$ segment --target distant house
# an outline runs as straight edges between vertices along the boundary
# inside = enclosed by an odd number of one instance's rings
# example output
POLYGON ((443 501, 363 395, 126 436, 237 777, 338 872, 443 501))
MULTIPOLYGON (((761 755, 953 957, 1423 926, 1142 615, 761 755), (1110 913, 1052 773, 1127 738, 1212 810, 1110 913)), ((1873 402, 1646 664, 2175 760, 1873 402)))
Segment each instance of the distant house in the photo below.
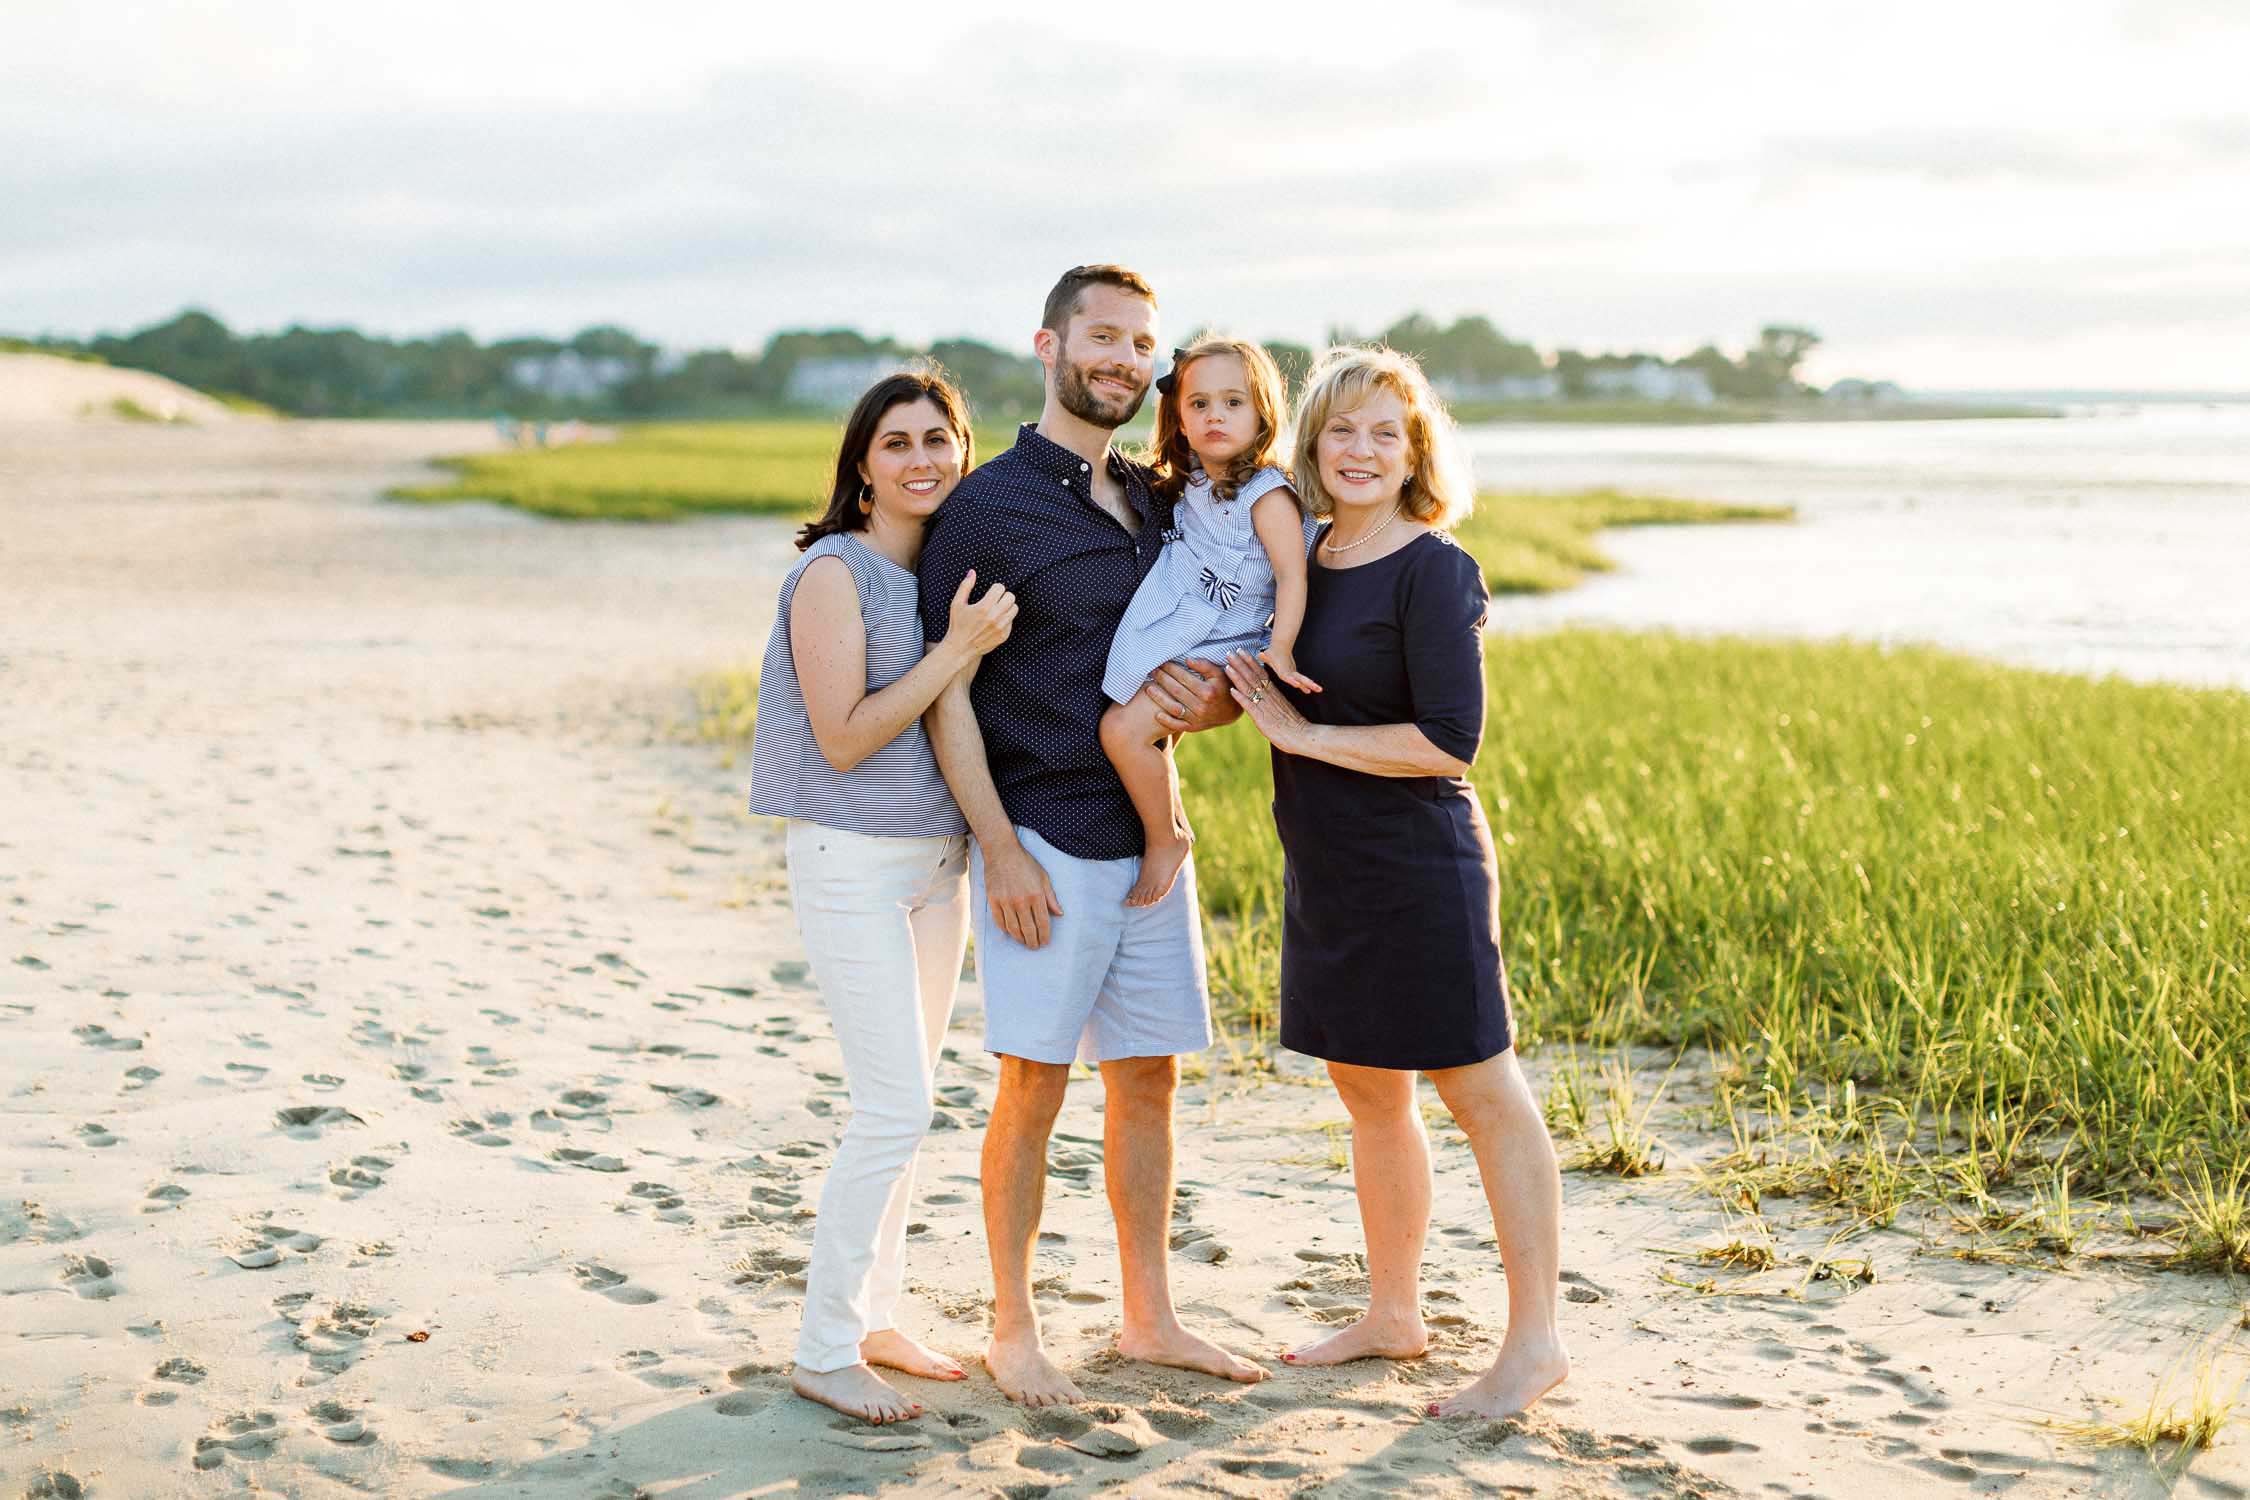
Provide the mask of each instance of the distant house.
POLYGON ((1888 380, 1872 381, 1854 378, 1835 381, 1824 393, 1824 399, 1832 402, 1847 403, 1892 404, 1906 401, 1906 393, 1897 383, 1888 380))
POLYGON ((1561 382, 1553 372, 1536 373, 1483 379, 1471 379, 1450 375, 1440 375, 1432 379, 1432 387, 1447 402, 1541 402, 1558 400, 1562 394, 1561 382))
POLYGON ((883 377, 906 368, 905 358, 891 354, 808 357, 797 362, 788 376, 782 395, 788 404, 834 410, 848 407, 870 386, 883 377))
POLYGON ((589 357, 567 348, 552 355, 522 357, 509 364, 508 380, 519 388, 559 400, 588 400, 600 397, 638 372, 634 361, 614 356, 589 357))
POLYGON ((1712 404, 1716 396, 1706 372, 1698 368, 1666 365, 1655 359, 1642 359, 1621 367, 1599 366, 1585 370, 1584 381, 1589 394, 1615 398, 1702 406, 1712 404))

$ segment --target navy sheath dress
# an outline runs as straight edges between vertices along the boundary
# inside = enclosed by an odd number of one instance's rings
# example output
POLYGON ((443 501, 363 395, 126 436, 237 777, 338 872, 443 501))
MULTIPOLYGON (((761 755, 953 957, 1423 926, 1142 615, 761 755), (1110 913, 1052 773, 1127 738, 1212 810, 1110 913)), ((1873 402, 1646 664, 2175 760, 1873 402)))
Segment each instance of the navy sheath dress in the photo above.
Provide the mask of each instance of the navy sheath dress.
MULTIPOLYGON (((1280 988, 1281 1043, 1299 1054, 1360 1066, 1424 1070, 1475 1064, 1511 1047, 1510 1001, 1498 942, 1496 861, 1489 826, 1473 789, 1463 777, 1380 777, 1274 751, 1275 818, 1286 861, 1280 988)), ((1295 663, 1324 690, 1308 695, 1281 688, 1312 722, 1339 725, 1415 724, 1436 747, 1467 762, 1477 752, 1484 721, 1482 630, 1489 598, 1478 565, 1443 533, 1427 533, 1383 558, 1345 570, 1312 563, 1295 663)))

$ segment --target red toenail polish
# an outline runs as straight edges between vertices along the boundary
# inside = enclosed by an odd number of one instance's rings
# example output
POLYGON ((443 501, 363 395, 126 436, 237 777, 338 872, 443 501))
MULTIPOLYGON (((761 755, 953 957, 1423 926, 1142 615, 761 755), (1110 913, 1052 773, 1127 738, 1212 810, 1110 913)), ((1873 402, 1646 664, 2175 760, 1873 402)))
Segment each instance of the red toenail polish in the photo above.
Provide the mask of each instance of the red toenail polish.
POLYGON ((1429 1416, 1436 1416, 1439 1414, 1439 1406, 1434 1403, 1427 1405, 1426 1411, 1429 1416))

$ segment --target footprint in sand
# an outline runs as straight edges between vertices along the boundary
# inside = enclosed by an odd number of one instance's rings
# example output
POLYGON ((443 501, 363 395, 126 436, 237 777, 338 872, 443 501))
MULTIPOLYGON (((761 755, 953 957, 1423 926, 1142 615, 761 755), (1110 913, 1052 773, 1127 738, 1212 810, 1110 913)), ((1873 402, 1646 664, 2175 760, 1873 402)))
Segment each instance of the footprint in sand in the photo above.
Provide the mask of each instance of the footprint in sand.
POLYGON ((81 1481, 67 1471, 44 1469, 34 1477, 29 1488, 24 1492, 25 1500, 82 1500, 88 1493, 81 1481))
POLYGON ((142 1391, 139 1399, 140 1404, 151 1406, 169 1405, 176 1401, 180 1393, 174 1386, 189 1386, 201 1383, 208 1376, 206 1368, 194 1360, 181 1357, 175 1357, 164 1361, 155 1368, 152 1379, 165 1384, 142 1391))
POLYGON ((484 1044, 473 1044, 468 1049, 466 1059, 469 1066, 477 1069, 488 1077, 501 1078, 511 1078, 517 1075, 517 1069, 512 1061, 500 1057, 484 1044))
POLYGON ((276 1127, 297 1139, 317 1139, 327 1127, 348 1123, 365 1124, 360 1117, 338 1106, 288 1106, 275 1112, 276 1127))
POLYGON ((1191 1224, 1175 1227, 1170 1237, 1170 1248, 1183 1259, 1208 1264, 1223 1263, 1229 1256, 1229 1249, 1208 1230, 1191 1224))
POLYGON ((206 1435, 197 1438, 192 1459, 194 1468, 206 1470, 218 1467, 230 1456, 242 1459, 263 1459, 271 1456, 281 1434, 278 1419, 268 1410, 235 1414, 214 1424, 206 1435))
POLYGON ((716 1400, 713 1407, 718 1414, 726 1416, 745 1416, 753 1414, 787 1389, 788 1383, 782 1366, 757 1363, 748 1363, 728 1369, 725 1373, 727 1381, 738 1389, 716 1400))
POLYGON ((323 1236, 268 1223, 256 1231, 266 1242, 229 1254, 229 1258, 241 1268, 255 1270, 269 1269, 281 1263, 284 1249, 307 1255, 325 1243, 323 1236))
POLYGON ((116 1145, 122 1138, 100 1123, 87 1123, 80 1126, 75 1132, 86 1147, 99 1149, 116 1145))
POLYGON ((663 1222, 679 1224, 692 1224, 694 1216, 684 1208, 684 1199, 669 1185, 644 1181, 635 1183, 628 1191, 628 1201, 618 1205, 618 1212, 634 1212, 644 1204, 653 1210, 654 1217, 663 1222))
POLYGON ((619 1371, 632 1374, 645 1383, 660 1389, 680 1389, 704 1385, 705 1376, 679 1371, 668 1371, 659 1368, 665 1357, 652 1350, 636 1349, 621 1355, 615 1363, 619 1371))
POLYGON ((114 1035, 100 1024, 90 1023, 73 1028, 73 1032, 84 1044, 106 1050, 133 1051, 141 1050, 144 1044, 141 1039, 114 1035))
POLYGON ((338 1196, 348 1200, 382 1187, 386 1179, 382 1174, 396 1164, 391 1159, 374 1155, 359 1155, 347 1162, 333 1165, 328 1174, 329 1183, 339 1190, 338 1196))
POLYGON ((720 1102, 719 1096, 699 1088, 681 1085, 651 1084, 652 1089, 669 1096, 674 1102, 696 1109, 707 1108, 720 1102))
POLYGON ((549 1153, 550 1158, 571 1165, 598 1172, 619 1173, 627 1170, 626 1164, 618 1156, 597 1153, 579 1148, 565 1148, 556 1148, 549 1153))
POLYGON ((190 1196, 190 1190, 176 1184, 166 1183, 151 1187, 146 1194, 140 1211, 144 1213, 154 1213, 176 1210, 184 1200, 190 1196))
POLYGON ((573 1266, 573 1274, 586 1290, 596 1292, 624 1305, 646 1305, 659 1300, 659 1294, 644 1288, 631 1285, 629 1276, 594 1260, 573 1266))
POLYGON ((370 1336, 382 1320, 379 1314, 362 1304, 338 1301, 316 1317, 304 1318, 301 1311, 311 1299, 290 1297, 278 1300, 273 1306, 293 1326, 292 1343, 305 1355, 309 1368, 323 1381, 347 1370, 366 1352, 370 1336))
POLYGON ((575 1121, 593 1118, 607 1119, 607 1112, 604 1108, 610 1096, 596 1090, 580 1088, 566 1091, 558 1096, 550 1111, 556 1118, 575 1121))
POLYGON ((307 1415, 315 1431, 328 1441, 344 1445, 366 1445, 375 1439, 362 1413, 339 1401, 323 1400, 307 1408, 307 1415))
POLYGON ((505 1147, 511 1143, 510 1138, 499 1133, 494 1127, 504 1127, 512 1123, 514 1116, 502 1111, 490 1111, 481 1121, 470 1116, 455 1120, 449 1127, 450 1133, 473 1144, 488 1147, 505 1147))
POLYGON ((58 1276, 79 1297, 90 1300, 106 1300, 116 1295, 119 1289, 112 1264, 97 1256, 71 1256, 64 1259, 58 1276))
POLYGON ((758 1249, 739 1260, 730 1268, 737 1270, 735 1285, 762 1285, 779 1279, 803 1286, 802 1276, 810 1263, 805 1256, 773 1249, 758 1249))
POLYGON ((138 1065, 127 1070, 123 1076, 127 1081, 121 1086, 124 1091, 137 1091, 162 1076, 161 1070, 145 1065, 138 1065))

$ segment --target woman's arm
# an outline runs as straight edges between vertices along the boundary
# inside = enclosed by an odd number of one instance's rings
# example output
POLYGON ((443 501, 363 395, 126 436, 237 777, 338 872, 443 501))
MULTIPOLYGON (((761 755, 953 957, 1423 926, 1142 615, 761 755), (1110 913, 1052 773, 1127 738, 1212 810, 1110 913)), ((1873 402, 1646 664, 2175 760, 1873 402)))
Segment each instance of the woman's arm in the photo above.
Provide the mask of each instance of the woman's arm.
POLYGON ((866 691, 865 626, 856 585, 841 558, 818 558, 799 575, 790 606, 790 646, 813 737, 824 758, 839 772, 848 772, 896 737, 929 708, 950 681, 964 674, 990 646, 1005 638, 1016 608, 1011 595, 994 585, 973 606, 967 602, 975 573, 965 576, 952 602, 954 628, 907 673, 873 694, 866 691))
POLYGON ((1416 723, 1365 726, 1313 725, 1273 686, 1261 664, 1246 652, 1232 652, 1226 665, 1233 696, 1268 740, 1284 753, 1317 759, 1371 775, 1398 777, 1458 777, 1467 773, 1470 763, 1437 747, 1416 723))

